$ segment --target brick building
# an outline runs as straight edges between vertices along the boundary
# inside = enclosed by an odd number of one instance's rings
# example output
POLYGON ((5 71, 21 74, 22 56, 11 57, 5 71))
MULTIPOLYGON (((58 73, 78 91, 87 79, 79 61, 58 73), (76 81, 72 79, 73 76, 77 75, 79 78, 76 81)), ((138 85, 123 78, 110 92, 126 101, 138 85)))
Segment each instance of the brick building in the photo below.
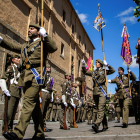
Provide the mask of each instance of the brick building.
MULTIPOLYGON (((87 93, 92 93, 92 81, 90 77, 82 78, 81 67, 81 60, 85 59, 86 63, 90 55, 93 59, 93 50, 95 49, 79 18, 72 5, 70 0, 44 0, 44 27, 49 35, 51 36, 58 46, 58 50, 54 53, 49 55, 48 61, 51 65, 52 69, 52 75, 54 79, 54 88, 58 91, 56 92, 61 92, 60 85, 64 79, 65 72, 71 73, 73 65, 73 74, 74 80, 79 84, 77 89, 81 95, 82 93, 82 81, 85 80, 87 87, 87 93)), ((6 36, 11 41, 22 44, 26 41, 28 41, 28 29, 29 23, 35 23, 40 24, 41 20, 41 0, 0 0, 0 36, 6 36)), ((7 67, 6 63, 6 59, 13 53, 1 47, 0 48, 0 70, 1 76, 7 67)))

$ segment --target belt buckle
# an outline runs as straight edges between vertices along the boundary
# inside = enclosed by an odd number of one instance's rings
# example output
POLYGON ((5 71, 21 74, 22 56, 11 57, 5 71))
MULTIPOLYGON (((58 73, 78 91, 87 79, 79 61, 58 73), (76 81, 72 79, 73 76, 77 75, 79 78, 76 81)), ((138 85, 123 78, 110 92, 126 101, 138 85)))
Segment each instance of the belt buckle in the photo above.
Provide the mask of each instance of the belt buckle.
POLYGON ((26 69, 30 69, 31 67, 31 65, 30 64, 26 64, 26 69))
POLYGON ((97 87, 98 86, 97 82, 95 86, 97 87))

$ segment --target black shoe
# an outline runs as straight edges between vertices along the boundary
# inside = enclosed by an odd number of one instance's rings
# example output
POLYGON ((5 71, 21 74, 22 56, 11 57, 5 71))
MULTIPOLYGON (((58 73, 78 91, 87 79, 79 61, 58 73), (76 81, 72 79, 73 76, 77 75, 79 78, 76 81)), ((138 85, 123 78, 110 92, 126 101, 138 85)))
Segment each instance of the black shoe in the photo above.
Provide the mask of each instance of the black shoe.
POLYGON ((8 132, 6 132, 2 134, 6 139, 10 139, 10 133, 8 132))
POLYGON ((31 140, 45 140, 45 137, 41 137, 33 136, 31 140))
MULTIPOLYGON (((65 131, 64 127, 60 127, 60 129, 64 129, 65 131)), ((69 126, 66 130, 70 130, 69 126)))
POLYGON ((123 122, 123 127, 121 128, 127 128, 128 126, 128 124, 124 123, 123 122))
POLYGON ((103 127, 102 132, 107 130, 109 128, 107 127, 108 128, 104 128, 103 127))
POLYGON ((97 134, 98 132, 98 126, 95 124, 93 124, 92 127, 97 134))
POLYGON ((70 126, 70 128, 74 128, 74 126, 70 126))
POLYGON ((44 127, 44 132, 51 132, 52 130, 53 129, 49 129, 46 127, 45 129, 44 127))
POLYGON ((17 135, 13 132, 9 133, 10 135, 9 134, 10 138, 9 140, 20 140, 17 135))

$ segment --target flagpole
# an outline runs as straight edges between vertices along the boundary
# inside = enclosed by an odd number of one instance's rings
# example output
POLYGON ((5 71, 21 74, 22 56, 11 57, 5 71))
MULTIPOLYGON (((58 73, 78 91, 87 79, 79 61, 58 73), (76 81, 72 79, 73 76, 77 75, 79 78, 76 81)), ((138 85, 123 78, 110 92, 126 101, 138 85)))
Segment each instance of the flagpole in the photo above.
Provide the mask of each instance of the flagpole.
MULTIPOLYGON (((130 80, 130 76, 128 71, 128 75, 129 85, 130 92, 130 96, 131 98, 131 93, 130 80)), ((129 66, 126 67, 129 69, 129 66)))
MULTIPOLYGON (((101 27, 101 33, 102 45, 103 57, 104 61, 105 59, 104 46, 103 39, 103 32, 101 27)), ((104 67, 105 69, 105 73, 106 81, 107 93, 107 97, 108 95, 108 87, 107 78, 106 71, 106 67, 104 67)), ((98 4, 98 10, 100 13, 100 4, 98 4)))

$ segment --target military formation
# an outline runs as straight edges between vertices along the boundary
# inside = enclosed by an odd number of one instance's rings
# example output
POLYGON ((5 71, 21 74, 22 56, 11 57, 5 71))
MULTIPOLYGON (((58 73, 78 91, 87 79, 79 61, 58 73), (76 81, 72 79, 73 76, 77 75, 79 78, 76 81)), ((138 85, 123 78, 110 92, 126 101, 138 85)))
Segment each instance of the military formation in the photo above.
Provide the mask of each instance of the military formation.
MULTIPOLYGON (((52 120, 53 121, 59 121, 60 125, 60 129, 69 130, 72 128, 78 128, 78 123, 81 123, 87 121, 87 125, 92 125, 92 129, 97 133, 98 133, 101 122, 103 127, 102 131, 106 131, 108 128, 108 121, 111 121, 115 119, 115 113, 117 116, 117 122, 120 123, 120 117, 122 114, 123 122, 123 129, 128 127, 129 110, 130 96, 129 81, 128 76, 124 73, 124 69, 121 67, 118 68, 118 72, 119 76, 116 77, 112 80, 108 80, 109 83, 116 83, 117 87, 117 95, 114 100, 113 104, 106 105, 106 96, 107 89, 106 84, 106 76, 114 73, 115 71, 113 67, 108 64, 105 60, 103 61, 99 59, 96 60, 96 69, 92 72, 87 70, 85 65, 85 61, 82 61, 82 70, 84 75, 91 76, 93 81, 93 95, 89 94, 80 97, 80 93, 77 92, 77 85, 75 82, 71 82, 71 74, 65 73, 64 77, 64 81, 60 84, 61 93, 57 93, 53 86, 53 76, 51 73, 51 67, 49 63, 46 64, 48 54, 57 51, 57 45, 46 32, 44 28, 36 24, 30 24, 29 26, 28 35, 30 39, 29 41, 21 46, 7 40, 7 38, 0 36, 0 45, 7 49, 15 52, 21 54, 21 57, 15 54, 12 55, 11 60, 11 65, 9 66, 0 80, 0 86, 5 95, 8 99, 7 118, 4 118, 2 128, 3 132, 3 136, 7 139, 12 140, 19 140, 23 138, 25 134, 26 129, 32 117, 34 123, 34 127, 35 133, 31 140, 44 140, 45 138, 44 132, 51 132, 52 129, 47 128, 47 122, 52 120), (13 128, 13 122, 20 98, 22 91, 24 94, 24 100, 21 114, 17 125, 13 128), (43 38, 43 45, 46 47, 43 47, 43 84, 41 84, 40 76, 41 42, 41 38, 43 38), (106 114, 106 106, 108 106, 108 120, 106 114), (103 66, 108 68, 105 73, 103 66), (19 64, 21 64, 20 70, 19 68, 19 64), (69 126, 67 125, 69 122, 69 126)), ((138 92, 135 74, 128 69, 132 83, 132 98, 134 109, 137 105, 135 101, 138 92)), ((135 110, 135 114, 136 123, 140 122, 139 118, 137 114, 137 110, 135 110)))

